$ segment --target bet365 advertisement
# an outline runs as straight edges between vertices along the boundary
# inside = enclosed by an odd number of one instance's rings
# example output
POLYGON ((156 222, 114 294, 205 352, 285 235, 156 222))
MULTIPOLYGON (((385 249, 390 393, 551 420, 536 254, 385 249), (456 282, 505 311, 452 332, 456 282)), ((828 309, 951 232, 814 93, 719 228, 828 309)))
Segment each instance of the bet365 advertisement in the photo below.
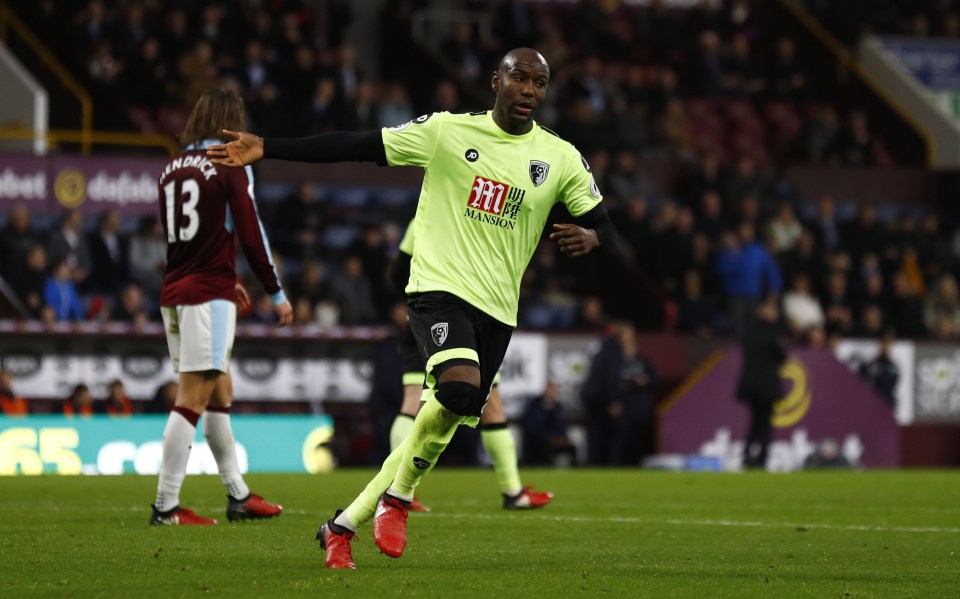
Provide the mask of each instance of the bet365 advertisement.
MULTIPOLYGON (((159 472, 162 455, 162 438, 167 416, 138 416, 123 418, 100 416, 68 418, 61 416, 32 416, 21 418, 0 417, 0 475, 83 474, 99 474, 110 475, 131 473, 155 475, 159 472)), ((238 415, 231 418, 241 472, 323 472, 333 468, 333 457, 327 445, 333 437, 333 420, 328 416, 252 416, 238 415)), ((216 462, 204 438, 201 418, 187 467, 187 474, 214 474, 218 472, 216 462)))

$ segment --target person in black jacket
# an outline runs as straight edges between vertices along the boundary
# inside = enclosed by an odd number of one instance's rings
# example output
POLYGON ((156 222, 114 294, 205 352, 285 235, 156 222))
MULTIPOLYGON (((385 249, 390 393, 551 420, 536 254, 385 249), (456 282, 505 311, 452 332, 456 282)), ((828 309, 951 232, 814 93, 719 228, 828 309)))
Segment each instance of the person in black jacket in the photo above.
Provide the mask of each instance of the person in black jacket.
POLYGON ((653 394, 659 380, 650 362, 638 353, 636 347, 636 333, 632 324, 620 323, 615 333, 605 340, 592 362, 590 372, 581 393, 587 422, 588 446, 588 460, 591 465, 638 465, 642 456, 652 452, 654 404, 653 394))
POLYGON ((783 395, 779 370, 786 360, 785 340, 779 325, 779 309, 775 300, 769 299, 759 306, 756 320, 747 330, 741 340, 742 357, 743 361, 737 391, 737 398, 748 404, 751 412, 751 423, 744 449, 743 465, 748 468, 765 468, 769 446, 772 436, 772 420, 773 406, 783 395))

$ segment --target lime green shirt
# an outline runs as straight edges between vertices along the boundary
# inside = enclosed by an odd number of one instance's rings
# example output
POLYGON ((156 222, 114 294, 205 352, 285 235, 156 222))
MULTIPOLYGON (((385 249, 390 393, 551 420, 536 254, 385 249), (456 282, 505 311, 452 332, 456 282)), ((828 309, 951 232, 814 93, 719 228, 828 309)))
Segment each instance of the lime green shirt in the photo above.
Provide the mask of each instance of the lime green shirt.
POLYGON ((489 111, 469 114, 436 113, 381 131, 389 166, 418 166, 426 169, 409 245, 416 244, 406 294, 441 290, 455 295, 504 324, 515 327, 521 278, 539 242, 549 213, 556 202, 563 202, 572 216, 580 216, 596 206, 602 198, 586 162, 572 145, 535 123, 531 132, 518 136, 508 134, 495 123, 489 111))

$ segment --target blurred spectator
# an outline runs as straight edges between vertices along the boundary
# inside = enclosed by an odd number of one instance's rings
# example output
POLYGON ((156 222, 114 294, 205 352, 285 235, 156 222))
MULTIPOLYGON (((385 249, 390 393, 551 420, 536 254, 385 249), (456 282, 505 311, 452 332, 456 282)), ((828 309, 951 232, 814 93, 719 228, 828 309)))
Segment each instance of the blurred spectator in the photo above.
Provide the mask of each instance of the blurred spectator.
POLYGON ((704 298, 702 294, 702 282, 700 273, 695 270, 689 270, 684 276, 683 292, 678 299, 677 331, 694 334, 700 337, 707 337, 712 335, 715 323, 715 316, 713 308, 704 298))
POLYGON ((150 319, 145 303, 142 289, 135 283, 128 283, 124 287, 120 296, 120 303, 112 313, 111 319, 115 321, 140 324, 150 319))
POLYGON ((566 456, 567 465, 577 465, 576 448, 570 440, 568 434, 568 423, 563 406, 558 400, 556 384, 549 380, 541 396, 530 399, 524 412, 522 421, 523 455, 525 465, 554 466, 558 457, 566 456))
POLYGON ((430 112, 438 112, 445 111, 453 113, 463 112, 461 104, 460 93, 456 83, 450 80, 443 80, 436 85, 430 107, 430 112))
POLYGON ((377 314, 387 314, 395 299, 394 286, 388 282, 387 271, 390 260, 384 238, 383 228, 379 225, 369 225, 364 228, 362 237, 354 241, 348 250, 349 255, 357 256, 361 260, 363 273, 370 279, 372 296, 377 314))
POLYGON ((889 325, 893 327, 897 334, 906 337, 918 339, 927 337, 927 327, 925 323, 925 308, 923 300, 919 297, 905 272, 901 271, 895 274, 893 278, 893 296, 890 303, 890 320, 889 325))
POLYGON ((693 129, 683 104, 680 100, 675 99, 668 102, 664 113, 659 119, 657 125, 659 143, 680 158, 691 158, 694 154, 694 138, 693 129))
POLYGON ((721 82, 725 97, 740 99, 752 99, 758 97, 765 87, 765 82, 760 67, 751 55, 750 41, 746 35, 738 34, 732 37, 730 56, 724 64, 721 82))
POLYGON ((878 339, 882 336, 885 326, 883 309, 875 304, 868 304, 862 309, 859 320, 853 332, 854 336, 860 338, 878 339))
POLYGON ((734 170, 726 180, 724 188, 724 199, 728 204, 739 205, 742 199, 749 196, 756 197, 762 197, 764 189, 764 182, 757 170, 755 161, 748 156, 743 156, 736 163, 734 170))
POLYGON ((755 231, 752 225, 743 222, 739 227, 737 234, 727 233, 724 237, 724 247, 719 254, 717 261, 717 269, 726 295, 734 332, 738 337, 743 335, 753 319, 760 301, 769 294, 777 295, 781 292, 782 282, 779 270, 763 244, 755 240, 755 231))
POLYGON ((179 387, 178 382, 173 379, 159 386, 152 400, 146 406, 145 412, 151 414, 168 414, 175 404, 179 387))
POLYGON ((837 135, 834 145, 828 152, 836 155, 836 159, 842 164, 852 166, 869 166, 877 163, 872 135, 869 130, 867 114, 859 109, 850 114, 848 126, 837 135))
POLYGON ((863 363, 860 368, 860 373, 871 385, 885 402, 893 409, 896 403, 895 390, 899 381, 900 373, 899 368, 892 358, 892 350, 894 339, 893 333, 887 332, 880 338, 880 349, 878 354, 873 360, 863 363))
POLYGON ((803 233, 802 225, 798 219, 792 206, 787 203, 782 203, 779 208, 777 213, 774 218, 770 221, 769 228, 769 234, 775 252, 779 253, 792 250, 803 233))
POLYGON ((86 417, 102 413, 101 406, 95 404, 93 397, 87 385, 78 383, 70 394, 64 401, 62 405, 63 411, 63 415, 67 417, 80 416, 86 417))
POLYGON ((293 309, 293 325, 306 325, 314 322, 315 318, 314 305, 307 297, 297 297, 294 302, 293 309))
POLYGON ((28 311, 33 317, 37 316, 44 302, 44 295, 47 276, 47 264, 46 251, 42 245, 36 244, 29 252, 27 256, 26 269, 15 279, 10 280, 11 286, 24 303, 28 311))
POLYGON ((796 44, 792 38, 784 36, 777 39, 776 53, 771 65, 766 87, 770 98, 788 100, 798 104, 806 99, 808 91, 808 85, 807 78, 796 56, 796 44))
POLYGON ((79 210, 74 209, 66 212, 62 218, 61 227, 52 233, 48 242, 48 255, 50 264, 66 262, 70 270, 70 275, 74 283, 79 286, 83 284, 89 276, 91 267, 91 256, 90 249, 83 231, 83 216, 79 210))
POLYGON ((812 229, 816 237, 817 244, 827 251, 831 251, 837 248, 840 243, 840 227, 835 215, 835 206, 832 196, 826 195, 819 200, 817 217, 812 224, 812 229))
POLYGON ((383 99, 378 108, 378 127, 393 127, 409 121, 414 118, 414 113, 413 108, 406 90, 403 85, 395 83, 388 86, 383 99))
POLYGON ((133 409, 132 404, 128 396, 126 395, 122 381, 115 379, 108 386, 108 394, 104 401, 105 409, 106 413, 111 416, 128 416, 133 414, 133 409))
POLYGON ((636 155, 629 151, 622 151, 617 154, 615 164, 608 177, 606 190, 611 194, 624 201, 637 197, 650 197, 655 191, 651 182, 637 166, 636 155))
POLYGON ((51 276, 47 278, 44 288, 44 303, 53 309, 54 317, 57 321, 80 320, 84 318, 84 312, 79 300, 76 289, 72 280, 70 269, 66 261, 62 261, 54 265, 51 276))
POLYGON ((826 290, 822 299, 822 305, 825 316, 825 327, 828 333, 835 333, 843 335, 849 334, 853 328, 853 310, 851 301, 848 293, 846 277, 842 273, 834 272, 828 276, 826 290))
POLYGON ((390 334, 375 346, 372 362, 371 388, 367 401, 372 428, 374 448, 370 459, 372 464, 383 459, 391 452, 390 429, 400 410, 403 402, 403 387, 402 382, 404 366, 397 347, 407 325, 406 302, 396 302, 390 309, 391 321, 394 327, 390 334))
POLYGON ((725 66, 721 52, 720 38, 715 31, 706 30, 700 33, 699 40, 699 57, 695 67, 696 87, 701 96, 707 98, 716 98, 721 97, 724 91, 725 66))
POLYGON ((798 274, 805 274, 810 278, 811 288, 815 294, 824 289, 822 285, 824 274, 828 269, 821 250, 817 248, 813 234, 807 229, 803 229, 792 249, 781 254, 778 258, 784 279, 791 280, 798 274))
POLYGON ((832 439, 824 439, 819 443, 814 451, 804 459, 803 469, 847 469, 852 467, 849 461, 840 451, 839 445, 832 439))
POLYGON ((155 110, 157 106, 168 103, 167 81, 169 80, 168 68, 161 55, 160 44, 156 38, 151 37, 146 39, 140 44, 136 54, 132 54, 124 68, 123 77, 123 85, 127 92, 127 99, 133 104, 145 106, 155 110))
POLYGON ((313 261, 306 261, 301 264, 301 276, 294 278, 291 282, 291 287, 294 297, 307 299, 312 306, 325 299, 330 297, 329 285, 325 279, 323 267, 319 262, 313 261))
POLYGON ((601 299, 593 294, 580 299, 579 308, 574 319, 573 328, 579 331, 588 332, 600 333, 604 331, 609 323, 608 319, 604 312, 603 304, 601 299))
POLYGON ((751 413, 750 428, 744 445, 743 464, 745 468, 765 468, 768 453, 768 448, 772 438, 772 417, 774 403, 782 398, 783 392, 779 371, 787 359, 785 342, 778 326, 779 312, 776 301, 768 300, 758 306, 757 315, 749 325, 741 341, 742 363, 737 390, 737 399, 747 404, 751 413))
POLYGON ((335 277, 331 285, 331 298, 336 304, 340 315, 339 324, 348 326, 372 324, 377 321, 377 315, 374 305, 370 281, 364 277, 363 264, 358 256, 350 255, 344 261, 342 271, 335 277))
POLYGON ((26 399, 14 393, 12 383, 12 374, 10 370, 3 368, 0 371, 0 414, 7 416, 26 416, 29 412, 29 406, 26 399))
POLYGON ((375 90, 372 84, 363 82, 358 85, 356 97, 353 101, 341 106, 341 112, 338 129, 343 130, 370 130, 378 128, 378 120, 375 90))
POLYGON ((152 216, 144 216, 140 221, 137 232, 130 241, 129 262, 130 276, 132 280, 139 284, 145 294, 151 297, 159 297, 166 260, 167 243, 162 226, 158 219, 152 216))
POLYGON ((709 190, 705 191, 700 201, 700 211, 696 219, 696 227, 697 231, 705 234, 712 244, 719 241, 722 235, 728 228, 728 224, 723 212, 723 204, 721 196, 717 191, 709 190))
POLYGON ((486 58, 481 54, 480 45, 475 38, 474 31, 474 25, 468 21, 462 20, 453 23, 451 36, 441 43, 440 48, 442 58, 452 69, 457 76, 466 80, 479 81, 485 73, 486 58))
POLYGON ((813 164, 825 164, 829 162, 838 136, 839 123, 835 107, 824 105, 819 108, 805 126, 802 132, 796 139, 796 157, 801 161, 813 164))
POLYGON ((18 204, 13 207, 8 216, 8 221, 0 236, 0 275, 15 287, 27 266, 27 257, 32 248, 40 242, 40 236, 32 230, 30 223, 30 214, 26 205, 18 204))
POLYGON ((313 182, 304 180, 299 183, 296 193, 289 196, 281 201, 274 223, 280 242, 277 246, 286 254, 300 259, 319 258, 319 236, 326 224, 326 207, 319 201, 317 187, 313 182))
POLYGON ((689 205, 694 205, 701 201, 705 193, 710 192, 720 193, 723 189, 723 178, 719 161, 715 155, 709 154, 702 158, 696 169, 681 176, 678 187, 681 199, 689 205))
POLYGON ((604 341, 599 352, 593 358, 588 376, 581 391, 586 413, 588 437, 588 460, 591 465, 638 465, 642 456, 652 451, 653 433, 653 393, 657 386, 658 378, 650 363, 637 352, 635 330, 632 325, 621 323, 614 334, 604 341))
POLYGON ((128 242, 120 233, 120 214, 115 209, 101 213, 99 226, 97 230, 89 234, 88 239, 90 254, 91 270, 89 281, 92 290, 106 293, 111 295, 117 292, 121 283, 126 277, 126 260, 128 253, 128 242))
POLYGON ((806 274, 800 273, 794 275, 791 288, 783 296, 784 314, 791 331, 794 335, 803 336, 813 329, 823 328, 825 324, 825 316, 822 310, 820 303, 812 293, 809 278, 806 274))
POLYGON ((937 281, 932 293, 926 299, 924 312, 926 325, 930 330, 935 331, 938 338, 955 338, 960 332, 960 296, 956 279, 946 274, 937 281))

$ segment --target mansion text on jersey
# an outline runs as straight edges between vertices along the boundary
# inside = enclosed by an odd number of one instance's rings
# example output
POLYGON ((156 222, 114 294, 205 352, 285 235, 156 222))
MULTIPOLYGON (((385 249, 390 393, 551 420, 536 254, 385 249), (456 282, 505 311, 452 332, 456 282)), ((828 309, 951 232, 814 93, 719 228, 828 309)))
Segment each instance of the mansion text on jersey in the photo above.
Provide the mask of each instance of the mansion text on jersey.
POLYGON ((475 220, 486 223, 496 225, 502 228, 513 230, 516 225, 516 221, 510 220, 496 215, 472 209, 468 206, 465 211, 464 215, 475 220))
POLYGON ((199 169, 203 175, 205 180, 209 180, 213 176, 218 174, 215 166, 209 159, 202 155, 190 155, 179 157, 170 162, 161 174, 160 183, 173 171, 182 168, 188 168, 193 167, 199 169))

